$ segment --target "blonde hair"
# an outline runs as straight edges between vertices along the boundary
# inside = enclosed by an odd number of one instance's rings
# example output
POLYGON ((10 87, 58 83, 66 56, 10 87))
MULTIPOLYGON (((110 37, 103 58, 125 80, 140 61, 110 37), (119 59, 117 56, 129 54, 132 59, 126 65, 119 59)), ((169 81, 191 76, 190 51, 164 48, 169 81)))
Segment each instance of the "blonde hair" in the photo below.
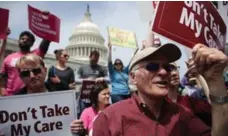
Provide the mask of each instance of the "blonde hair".
POLYGON ((29 54, 21 57, 20 58, 16 63, 16 67, 19 68, 20 68, 21 64, 25 64, 30 63, 37 64, 35 63, 39 62, 41 66, 45 67, 43 60, 41 57, 34 54, 29 54))

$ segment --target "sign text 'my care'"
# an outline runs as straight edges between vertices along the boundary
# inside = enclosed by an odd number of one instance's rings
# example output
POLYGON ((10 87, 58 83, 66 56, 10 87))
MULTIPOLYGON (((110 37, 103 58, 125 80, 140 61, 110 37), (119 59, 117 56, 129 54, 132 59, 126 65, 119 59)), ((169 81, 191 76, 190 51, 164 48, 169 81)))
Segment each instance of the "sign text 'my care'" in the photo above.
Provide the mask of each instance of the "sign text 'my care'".
POLYGON ((49 122, 48 123, 39 121, 37 117, 37 112, 40 111, 42 116, 44 119, 47 118, 60 116, 64 116, 69 115, 70 110, 68 106, 61 107, 57 104, 55 104, 53 108, 49 107, 45 105, 41 106, 37 109, 29 107, 28 106, 27 111, 15 112, 10 113, 7 111, 3 111, 5 110, 0 111, 0 124, 3 124, 8 122, 9 121, 13 122, 24 121, 28 120, 28 115, 30 114, 32 118, 37 120, 34 124, 34 126, 28 125, 29 126, 24 126, 21 124, 15 124, 11 125, 11 134, 12 136, 25 135, 29 135, 31 130, 31 128, 33 128, 35 132, 39 133, 53 131, 62 129, 63 124, 61 121, 57 121, 49 122))
POLYGON ((215 19, 211 13, 205 8, 203 4, 195 1, 184 1, 185 5, 185 7, 183 7, 181 15, 179 22, 181 24, 183 24, 195 31, 195 37, 198 38, 202 33, 204 36, 205 40, 209 47, 215 48, 219 48, 218 43, 224 43, 225 37, 221 33, 219 24, 216 24, 215 19), (209 25, 203 25, 195 16, 195 15, 202 16, 203 14, 204 18, 204 22, 209 25), (209 32, 211 29, 217 38, 219 41, 220 42, 216 42, 212 36, 209 32), (189 8, 193 9, 190 11, 187 9, 189 8), (195 14, 196 12, 198 14, 195 14), (193 13, 194 11, 195 13, 193 13))

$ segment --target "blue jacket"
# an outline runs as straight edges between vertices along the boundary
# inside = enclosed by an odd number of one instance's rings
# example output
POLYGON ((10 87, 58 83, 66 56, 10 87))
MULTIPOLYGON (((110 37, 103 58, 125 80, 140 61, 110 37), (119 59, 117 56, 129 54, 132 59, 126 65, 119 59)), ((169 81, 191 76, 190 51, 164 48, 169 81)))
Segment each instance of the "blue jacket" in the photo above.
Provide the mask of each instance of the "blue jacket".
POLYGON ((129 76, 128 78, 129 69, 129 65, 122 70, 124 71, 120 72, 116 71, 111 61, 110 63, 109 61, 108 66, 110 77, 111 82, 112 86, 112 90, 111 94, 118 95, 128 95, 130 93, 129 90, 128 80, 129 76))

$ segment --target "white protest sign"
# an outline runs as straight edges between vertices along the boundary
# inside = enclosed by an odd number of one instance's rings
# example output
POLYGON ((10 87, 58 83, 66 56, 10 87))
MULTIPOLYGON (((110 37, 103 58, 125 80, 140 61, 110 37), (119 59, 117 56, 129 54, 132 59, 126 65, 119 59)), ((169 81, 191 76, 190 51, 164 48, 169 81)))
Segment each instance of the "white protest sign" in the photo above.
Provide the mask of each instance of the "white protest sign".
POLYGON ((3 132, 5 136, 41 136, 39 135, 46 136, 68 136, 72 135, 70 131, 70 125, 71 121, 77 118, 77 114, 76 110, 77 108, 75 95, 75 91, 60 91, 62 92, 42 93, 38 94, 22 95, 18 96, 0 97, 0 108, 1 106, 0 113, 0 132, 3 132))
MULTIPOLYGON (((228 24, 228 1, 218 1, 218 11, 225 23, 226 24, 228 24)), ((228 34, 226 39, 227 41, 228 38, 228 34)))

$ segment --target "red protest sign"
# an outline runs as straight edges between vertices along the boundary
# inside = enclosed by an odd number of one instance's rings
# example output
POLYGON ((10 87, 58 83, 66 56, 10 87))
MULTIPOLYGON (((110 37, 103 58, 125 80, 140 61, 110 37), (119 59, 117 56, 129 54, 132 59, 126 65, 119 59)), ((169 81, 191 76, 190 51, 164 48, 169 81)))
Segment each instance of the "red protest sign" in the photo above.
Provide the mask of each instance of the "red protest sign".
POLYGON ((80 99, 84 101, 85 102, 90 103, 90 101, 89 97, 92 89, 95 84, 95 81, 93 80, 83 80, 81 90, 80 99))
POLYGON ((0 8, 0 21, 1 19, 0 28, 0 39, 6 39, 7 37, 6 31, 7 31, 8 26, 9 14, 9 10, 7 9, 0 8))
POLYGON ((60 28, 60 19, 54 15, 50 14, 46 15, 41 11, 32 7, 29 4, 28 7, 28 15, 29 29, 39 37, 44 39, 56 42, 59 42, 60 28))
POLYGON ((220 50, 224 51, 225 45, 226 30, 226 26, 224 22, 219 14, 211 2, 205 1, 181 1, 175 2, 167 1, 161 1, 157 6, 156 14, 152 28, 152 31, 174 41, 191 48, 197 43, 201 43, 213 48, 216 48, 220 50))

